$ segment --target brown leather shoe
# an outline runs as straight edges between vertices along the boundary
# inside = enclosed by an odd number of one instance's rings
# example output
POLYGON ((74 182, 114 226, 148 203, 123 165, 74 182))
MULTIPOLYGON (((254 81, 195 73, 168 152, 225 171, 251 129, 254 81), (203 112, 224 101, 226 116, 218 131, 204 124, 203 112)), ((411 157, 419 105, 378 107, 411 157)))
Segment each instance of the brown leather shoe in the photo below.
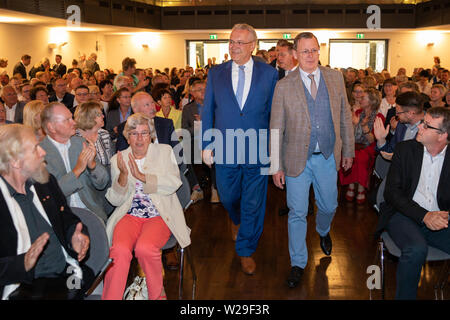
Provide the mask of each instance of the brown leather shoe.
POLYGON ((248 275, 253 275, 255 271, 256 267, 256 264, 253 258, 251 257, 240 257, 241 259, 241 267, 243 272, 248 275))
POLYGON ((177 270, 179 266, 179 262, 177 258, 176 251, 175 247, 174 249, 171 249, 164 253, 165 261, 165 265, 167 269, 172 270, 177 270))
POLYGON ((231 230, 232 240, 235 241, 236 241, 238 232, 239 230, 240 225, 235 225, 231 220, 231 230))

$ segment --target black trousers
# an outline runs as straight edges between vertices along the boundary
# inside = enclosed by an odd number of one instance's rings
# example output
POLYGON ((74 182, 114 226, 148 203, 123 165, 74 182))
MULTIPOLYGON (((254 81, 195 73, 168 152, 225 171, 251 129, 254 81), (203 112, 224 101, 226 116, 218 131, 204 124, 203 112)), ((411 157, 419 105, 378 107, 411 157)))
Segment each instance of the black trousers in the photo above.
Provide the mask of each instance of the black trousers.
POLYGON ((51 278, 40 278, 34 279, 32 283, 23 283, 14 291, 8 297, 9 300, 82 300, 85 292, 89 289, 95 277, 91 269, 86 266, 81 266, 83 273, 83 279, 80 284, 79 288, 70 289, 72 281, 68 278, 74 274, 64 272, 57 277, 51 278))

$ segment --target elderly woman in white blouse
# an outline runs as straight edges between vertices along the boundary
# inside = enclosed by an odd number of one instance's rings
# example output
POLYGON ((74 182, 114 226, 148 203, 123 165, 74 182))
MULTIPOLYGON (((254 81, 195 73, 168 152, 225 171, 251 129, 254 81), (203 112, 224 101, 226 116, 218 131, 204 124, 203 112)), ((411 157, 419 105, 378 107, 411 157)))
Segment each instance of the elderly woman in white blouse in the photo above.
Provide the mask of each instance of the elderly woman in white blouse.
POLYGON ((107 233, 112 245, 109 256, 115 260, 106 274, 104 283, 103 300, 122 300, 125 288, 133 250, 140 265, 145 273, 149 299, 163 299, 163 286, 161 250, 172 234, 183 248, 190 244, 190 230, 186 224, 182 207, 175 193, 182 183, 180 179, 179 171, 173 150, 169 145, 151 143, 156 136, 154 127, 150 119, 145 114, 137 113, 128 118, 124 130, 124 135, 130 145, 128 149, 117 153, 111 160, 112 186, 107 190, 106 198, 117 208, 107 222, 107 233))

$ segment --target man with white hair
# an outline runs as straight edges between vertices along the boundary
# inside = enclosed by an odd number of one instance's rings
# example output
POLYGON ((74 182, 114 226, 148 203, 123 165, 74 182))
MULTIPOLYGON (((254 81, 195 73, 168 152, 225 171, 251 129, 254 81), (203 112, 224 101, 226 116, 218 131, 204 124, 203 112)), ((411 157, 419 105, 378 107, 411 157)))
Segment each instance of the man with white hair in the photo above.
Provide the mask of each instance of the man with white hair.
POLYGON ((19 102, 17 94, 15 90, 12 86, 8 85, 2 89, 1 97, 4 102, 4 104, 6 111, 6 119, 11 122, 22 123, 23 121, 23 110, 26 102, 19 102))
MULTIPOLYGON (((156 117, 156 104, 151 95, 145 92, 138 92, 132 97, 131 101, 132 113, 143 113, 153 119, 155 127, 157 138, 157 143, 169 144, 174 147, 178 144, 178 140, 171 141, 171 138, 174 131, 173 121, 172 120, 159 117, 156 117)), ((123 131, 125 126, 125 121, 117 127, 118 133, 118 137, 117 141, 116 146, 117 151, 121 151, 128 148, 128 144, 126 140, 123 135, 123 131)))
POLYGON ((3 299, 78 299, 92 281, 94 275, 91 269, 80 262, 86 257, 90 244, 89 235, 86 228, 74 214, 68 206, 55 178, 46 169, 44 158, 46 153, 39 145, 32 128, 18 124, 0 126, 0 212, 0 244, 0 291, 3 299), (66 280, 75 268, 77 277, 83 276, 80 290, 69 290, 66 284, 66 280))

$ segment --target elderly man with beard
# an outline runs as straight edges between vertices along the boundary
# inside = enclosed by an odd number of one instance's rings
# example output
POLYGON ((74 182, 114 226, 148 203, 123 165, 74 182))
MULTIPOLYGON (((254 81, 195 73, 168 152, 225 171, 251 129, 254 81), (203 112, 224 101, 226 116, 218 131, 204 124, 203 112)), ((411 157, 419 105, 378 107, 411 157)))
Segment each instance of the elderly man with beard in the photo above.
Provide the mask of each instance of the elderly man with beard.
POLYGON ((44 160, 46 153, 39 145, 32 128, 19 124, 9 124, 0 127, 0 213, 0 285, 0 290, 3 299, 78 299, 93 279, 93 271, 82 263, 88 251, 90 243, 87 229, 71 211, 55 178, 47 172, 44 160), (66 284, 67 278, 74 273, 70 270, 75 270, 75 276, 84 278, 79 289, 69 289, 66 284))

